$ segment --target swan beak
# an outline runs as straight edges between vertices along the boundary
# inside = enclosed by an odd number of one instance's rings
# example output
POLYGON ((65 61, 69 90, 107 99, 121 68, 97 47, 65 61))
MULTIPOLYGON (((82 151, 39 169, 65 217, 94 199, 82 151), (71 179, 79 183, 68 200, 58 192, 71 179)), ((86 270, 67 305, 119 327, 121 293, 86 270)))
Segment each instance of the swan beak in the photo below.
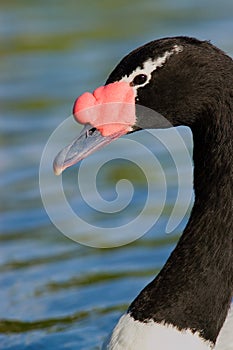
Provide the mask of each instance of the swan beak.
POLYGON ((86 92, 77 98, 74 104, 73 113, 75 120, 81 124, 85 125, 77 139, 73 140, 73 142, 62 150, 56 157, 53 164, 54 172, 57 175, 61 174, 63 170, 75 164, 92 153, 116 139, 125 134, 132 131, 136 122, 135 105, 135 98, 133 89, 127 82, 116 82, 103 86, 101 86, 92 93, 86 92))
POLYGON ((77 138, 72 141, 69 145, 64 148, 59 152, 54 160, 53 165, 54 173, 59 176, 65 169, 77 163, 99 149, 125 134, 126 132, 121 130, 113 134, 107 136, 103 136, 98 130, 89 124, 86 124, 77 138))

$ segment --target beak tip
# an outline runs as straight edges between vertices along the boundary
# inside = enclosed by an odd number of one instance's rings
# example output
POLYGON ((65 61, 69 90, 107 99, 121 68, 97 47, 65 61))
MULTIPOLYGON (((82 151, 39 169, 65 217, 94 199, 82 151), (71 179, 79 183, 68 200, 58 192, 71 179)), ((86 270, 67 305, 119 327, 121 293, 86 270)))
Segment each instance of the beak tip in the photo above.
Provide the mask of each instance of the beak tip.
POLYGON ((53 162, 53 170, 55 175, 58 176, 68 167, 65 164, 66 154, 67 156, 68 150, 67 152, 67 147, 66 147, 60 151, 55 158, 53 162))
POLYGON ((53 170, 55 175, 58 176, 62 173, 64 169, 60 166, 57 164, 56 159, 55 160, 53 164, 53 170))
POLYGON ((59 176, 63 171, 59 169, 60 170, 54 170, 54 174, 57 176, 59 176))

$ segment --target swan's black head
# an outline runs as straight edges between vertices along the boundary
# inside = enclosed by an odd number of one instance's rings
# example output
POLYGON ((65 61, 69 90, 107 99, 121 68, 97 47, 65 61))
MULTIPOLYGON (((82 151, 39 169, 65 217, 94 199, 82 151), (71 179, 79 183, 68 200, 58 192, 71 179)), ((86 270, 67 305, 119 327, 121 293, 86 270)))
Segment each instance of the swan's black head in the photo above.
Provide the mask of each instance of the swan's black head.
POLYGON ((86 125, 79 138, 61 152, 57 157, 54 163, 55 173, 59 174, 66 168, 77 162, 102 146, 127 133, 144 128, 157 128, 182 125, 192 127, 196 125, 200 126, 206 118, 212 118, 212 110, 216 110, 216 103, 220 103, 223 92, 228 89, 232 91, 232 60, 221 51, 208 42, 186 37, 173 37, 153 41, 133 51, 123 58, 110 75, 105 85, 97 89, 92 93, 85 93, 76 100, 74 107, 74 115, 78 122, 86 125), (137 105, 141 105, 160 113, 151 115, 142 111, 137 105), (108 103, 116 103, 115 107, 111 109, 107 108, 108 103))
MULTIPOLYGON (((173 37, 153 41, 146 44, 133 51, 126 56, 121 61, 112 72, 107 80, 106 84, 118 81, 127 81, 134 87, 136 96, 136 103, 152 109, 161 114, 174 126, 181 125, 186 125, 190 127, 210 110, 219 98, 218 93, 228 87, 224 85, 228 82, 223 78, 223 74, 226 75, 227 66, 232 60, 227 56, 223 52, 206 41, 200 41, 194 38, 184 37, 173 37)), ((153 127, 157 127, 156 122, 152 126, 143 121, 139 118, 138 123, 142 122, 145 128, 153 127)), ((230 89, 232 83, 229 81, 230 89)), ((231 76, 232 74, 232 64, 231 66, 231 76)))

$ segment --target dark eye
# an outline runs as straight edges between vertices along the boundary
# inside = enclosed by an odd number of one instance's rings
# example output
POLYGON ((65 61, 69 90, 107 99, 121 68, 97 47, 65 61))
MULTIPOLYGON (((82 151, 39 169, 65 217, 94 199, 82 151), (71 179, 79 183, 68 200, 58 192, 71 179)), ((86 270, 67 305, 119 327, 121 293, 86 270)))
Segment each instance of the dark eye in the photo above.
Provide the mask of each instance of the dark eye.
POLYGON ((147 79, 147 75, 143 74, 140 74, 136 76, 135 77, 132 82, 132 85, 141 85, 145 83, 147 79))

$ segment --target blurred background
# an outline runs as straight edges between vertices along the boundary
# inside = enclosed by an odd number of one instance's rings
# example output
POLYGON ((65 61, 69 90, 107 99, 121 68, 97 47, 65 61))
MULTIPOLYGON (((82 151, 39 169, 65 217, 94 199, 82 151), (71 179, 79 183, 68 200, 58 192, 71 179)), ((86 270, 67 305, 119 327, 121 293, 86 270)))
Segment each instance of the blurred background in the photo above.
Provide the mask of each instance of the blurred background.
MULTIPOLYGON (((232 56, 233 52, 233 1, 198 0, 124 1, 80 1, 10 0, 0 2, 0 98, 1 110, 0 129, 1 151, 0 276, 0 349, 99 349, 102 342, 128 304, 159 270, 172 250, 188 218, 188 213, 174 232, 164 235, 164 229, 176 197, 176 173, 172 160, 168 160, 163 150, 159 150, 161 163, 168 176, 167 204, 157 225, 142 238, 129 245, 114 249, 94 249, 78 244, 63 236, 51 222, 44 209, 40 196, 38 174, 42 151, 51 133, 71 112, 74 99, 84 91, 91 91, 104 82, 113 68, 126 53, 148 41, 165 36, 186 35, 209 40, 232 56)), ((140 172, 134 171, 127 162, 118 161, 104 173, 99 183, 103 191, 112 191, 120 178, 128 178, 136 186, 133 207, 138 208, 143 205, 147 188, 145 179, 140 172)), ((190 151, 192 145, 189 131, 183 130, 183 137, 190 151)), ((106 223, 106 217, 96 215, 92 219, 97 226, 106 223)), ((71 186, 77 168, 67 172, 67 180, 71 186)), ((190 169, 183 168, 189 179, 187 186, 191 186, 190 169)), ((82 206, 83 215, 88 218, 88 208, 82 206)), ((109 152, 107 148, 101 151, 103 157, 109 152)), ((128 217, 127 209, 119 218, 128 217)), ((71 188, 71 199, 77 195, 71 188)), ((52 172, 52 165, 48 163, 48 172, 52 172)))

